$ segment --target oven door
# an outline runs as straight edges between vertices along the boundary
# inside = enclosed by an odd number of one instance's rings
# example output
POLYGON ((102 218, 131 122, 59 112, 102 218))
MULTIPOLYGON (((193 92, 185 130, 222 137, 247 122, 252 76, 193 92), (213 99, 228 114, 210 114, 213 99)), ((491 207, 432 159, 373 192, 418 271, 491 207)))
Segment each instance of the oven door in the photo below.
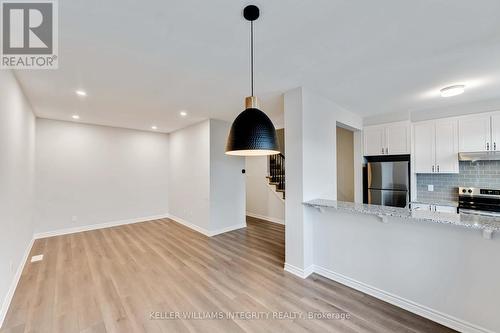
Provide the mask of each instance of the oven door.
POLYGON ((459 213, 465 214, 478 215, 485 216, 500 217, 500 212, 488 211, 479 210, 469 209, 459 208, 459 213))
POLYGON ((496 198, 488 198, 476 196, 472 197, 459 197, 459 210, 476 211, 480 211, 493 212, 500 213, 500 200, 496 198))

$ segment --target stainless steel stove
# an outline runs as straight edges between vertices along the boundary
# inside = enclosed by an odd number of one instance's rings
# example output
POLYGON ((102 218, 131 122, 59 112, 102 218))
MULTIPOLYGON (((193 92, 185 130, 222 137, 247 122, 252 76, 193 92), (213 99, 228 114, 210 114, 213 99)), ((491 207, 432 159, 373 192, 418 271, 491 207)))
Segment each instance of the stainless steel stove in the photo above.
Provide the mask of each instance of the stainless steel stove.
POLYGON ((500 216, 500 189, 486 189, 462 187, 459 187, 459 212, 462 213, 476 214, 494 216, 500 216))

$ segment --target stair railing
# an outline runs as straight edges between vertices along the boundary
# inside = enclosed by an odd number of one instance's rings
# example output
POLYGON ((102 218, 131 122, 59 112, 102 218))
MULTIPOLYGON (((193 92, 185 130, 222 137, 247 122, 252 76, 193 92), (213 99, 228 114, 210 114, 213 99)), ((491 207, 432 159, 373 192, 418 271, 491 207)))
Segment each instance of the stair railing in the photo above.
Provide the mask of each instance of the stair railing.
POLYGON ((271 181, 272 183, 276 184, 276 189, 285 192, 285 156, 280 153, 278 154, 269 156, 269 169, 271 181))

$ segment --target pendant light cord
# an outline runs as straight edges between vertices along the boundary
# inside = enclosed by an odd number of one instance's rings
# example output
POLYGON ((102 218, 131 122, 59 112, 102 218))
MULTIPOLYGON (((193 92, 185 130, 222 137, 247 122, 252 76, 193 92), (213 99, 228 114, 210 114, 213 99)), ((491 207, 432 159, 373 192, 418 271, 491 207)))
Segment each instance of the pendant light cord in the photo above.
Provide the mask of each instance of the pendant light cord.
POLYGON ((251 96, 254 96, 254 38, 253 25, 253 21, 251 21, 251 96))

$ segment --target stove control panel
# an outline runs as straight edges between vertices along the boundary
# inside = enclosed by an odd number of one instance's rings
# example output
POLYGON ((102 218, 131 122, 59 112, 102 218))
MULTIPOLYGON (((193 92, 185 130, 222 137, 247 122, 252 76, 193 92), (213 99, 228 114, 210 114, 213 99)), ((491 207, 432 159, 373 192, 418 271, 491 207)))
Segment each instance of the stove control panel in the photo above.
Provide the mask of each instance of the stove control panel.
POLYGON ((483 189, 480 189, 480 194, 485 195, 487 195, 500 196, 500 190, 483 189))

